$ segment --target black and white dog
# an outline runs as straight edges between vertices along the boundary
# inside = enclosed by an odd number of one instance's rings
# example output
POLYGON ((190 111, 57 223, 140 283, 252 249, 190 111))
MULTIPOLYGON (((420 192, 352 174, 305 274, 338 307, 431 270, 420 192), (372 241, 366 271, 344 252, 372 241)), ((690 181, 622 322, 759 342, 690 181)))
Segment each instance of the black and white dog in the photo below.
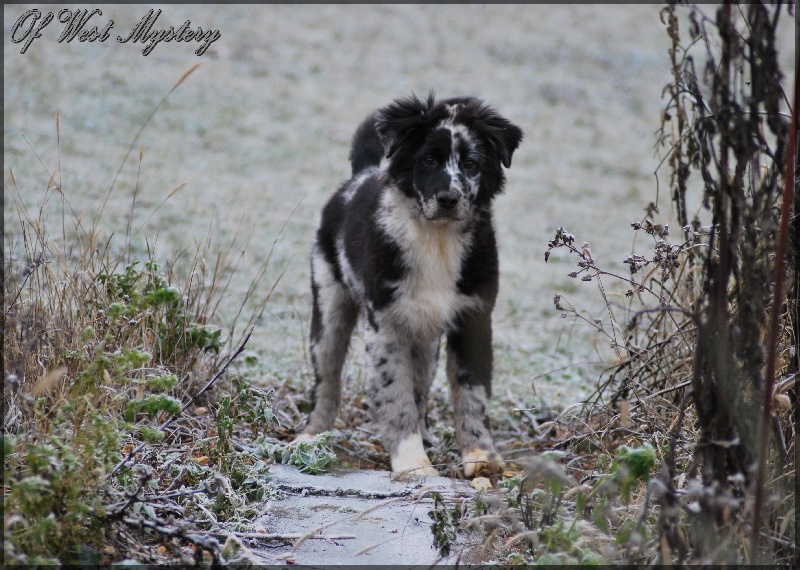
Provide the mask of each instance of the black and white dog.
POLYGON ((495 469, 503 465, 490 436, 487 406, 491 388, 492 350, 491 314, 498 290, 498 257, 492 221, 492 199, 503 190, 505 179, 502 166, 510 167, 512 155, 522 139, 522 131, 477 98, 458 98, 436 101, 432 93, 425 102, 415 96, 398 100, 368 117, 355 132, 351 153, 353 178, 339 189, 324 208, 311 255, 313 306, 310 336, 311 354, 315 374, 314 403, 308 423, 298 440, 331 428, 338 412, 341 394, 341 373, 353 329, 360 314, 364 315, 369 410, 391 459, 392 471, 429 475, 437 474, 424 451, 423 440, 429 440, 427 428, 427 397, 435 372, 442 334, 447 336, 447 375, 453 396, 457 439, 461 448, 465 475, 471 477, 484 467, 495 469), (380 168, 383 156, 389 163, 380 168))

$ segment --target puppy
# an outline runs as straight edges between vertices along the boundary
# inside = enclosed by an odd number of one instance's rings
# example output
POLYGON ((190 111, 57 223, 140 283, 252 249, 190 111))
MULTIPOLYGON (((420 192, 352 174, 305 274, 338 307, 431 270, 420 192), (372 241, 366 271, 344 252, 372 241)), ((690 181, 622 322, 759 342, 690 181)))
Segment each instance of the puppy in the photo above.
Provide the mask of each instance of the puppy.
POLYGON ((462 453, 464 474, 469 478, 485 467, 497 469, 503 466, 490 435, 487 408, 491 390, 492 360, 491 315, 498 289, 498 257, 492 219, 492 199, 503 190, 505 179, 502 166, 508 168, 523 135, 522 131, 480 100, 467 97, 436 101, 432 93, 425 101, 414 96, 397 100, 369 116, 355 132, 350 158, 353 177, 338 190, 323 209, 311 256, 311 285, 313 297, 310 343, 315 382, 310 420, 298 440, 332 428, 341 400, 341 374, 351 335, 360 314, 365 320, 366 372, 371 417, 378 428, 382 444, 390 455, 392 471, 436 476, 423 447, 423 440, 430 441, 427 429, 427 398, 435 373, 442 336, 446 334, 447 374, 453 397, 456 437, 462 453))

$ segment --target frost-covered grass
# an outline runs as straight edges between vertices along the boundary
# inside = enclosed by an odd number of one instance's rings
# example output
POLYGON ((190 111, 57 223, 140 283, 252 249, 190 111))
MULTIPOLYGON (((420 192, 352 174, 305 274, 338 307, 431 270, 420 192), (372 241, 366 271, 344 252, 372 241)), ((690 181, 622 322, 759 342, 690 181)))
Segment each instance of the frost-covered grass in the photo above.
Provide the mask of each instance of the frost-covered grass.
MULTIPOLYGON (((644 196, 656 164, 650 143, 661 87, 670 78, 656 65, 666 45, 657 39, 657 7, 627 7, 612 14, 609 7, 585 7, 568 10, 545 6, 326 6, 317 8, 278 5, 259 7, 168 7, 159 20, 218 26, 223 36, 188 83, 169 100, 145 133, 142 169, 129 161, 107 203, 101 226, 118 234, 130 211, 130 196, 139 179, 134 228, 179 184, 187 183, 146 225, 156 258, 166 258, 203 240, 210 230, 224 244, 238 232, 252 237, 222 307, 232 311, 280 232, 264 282, 272 284, 286 270, 248 347, 270 360, 290 355, 302 362, 309 311, 308 250, 320 207, 348 174, 348 146, 354 127, 370 111, 398 96, 435 90, 439 95, 472 94, 481 96, 522 127, 527 135, 509 171, 507 192, 496 203, 503 280, 496 318, 498 346, 523 346, 534 366, 548 359, 549 344, 564 324, 552 308, 552 295, 574 285, 543 263, 544 244, 555 227, 588 224, 597 228, 595 249, 622 260, 626 242, 612 239, 628 216, 611 205, 627 198, 633 186, 644 196), (651 22, 653 34, 632 33, 651 22), (591 201, 592 211, 580 206, 591 201)), ((197 57, 183 44, 164 44, 148 58, 124 44, 60 44, 42 37, 23 58, 11 43, 5 53, 5 157, 21 180, 42 172, 37 153, 51 174, 56 153, 52 127, 55 110, 60 110, 63 188, 75 212, 91 211, 116 171, 125 148, 162 93, 197 57)), ((118 30, 132 27, 143 15, 135 5, 107 9, 118 30)), ((578 290, 576 305, 600 311, 591 295, 578 290)), ((570 346, 576 363, 592 359, 577 341, 570 346)), ((16 9, 5 7, 6 21, 13 21, 16 9)), ((147 250, 141 233, 133 246, 147 250)), ((50 209, 47 219, 56 222, 59 213, 50 209)), ((7 209, 6 226, 17 223, 7 209)))

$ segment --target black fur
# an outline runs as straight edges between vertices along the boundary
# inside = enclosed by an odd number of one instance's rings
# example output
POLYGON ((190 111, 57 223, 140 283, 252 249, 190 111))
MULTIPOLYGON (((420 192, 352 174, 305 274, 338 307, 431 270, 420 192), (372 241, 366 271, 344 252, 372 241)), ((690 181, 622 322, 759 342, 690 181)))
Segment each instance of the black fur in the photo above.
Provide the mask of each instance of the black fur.
MULTIPOLYGON (((316 379, 314 406, 305 433, 313 434, 330 428, 338 411, 341 368, 358 311, 366 316, 367 377, 372 418, 378 425, 384 446, 391 455, 393 470, 420 469, 422 473, 434 472, 421 449, 422 438, 428 439, 426 424, 427 395, 434 373, 441 335, 447 335, 448 377, 453 392, 457 436, 465 460, 485 464, 499 461, 489 434, 486 407, 491 388, 491 315, 498 289, 498 261, 491 206, 493 198, 504 190, 506 168, 522 138, 522 131, 478 99, 466 97, 436 101, 432 94, 424 101, 414 97, 399 99, 369 116, 356 130, 350 156, 353 178, 342 186, 324 207, 312 254, 312 294, 311 350, 316 379), (382 157, 389 159, 386 167, 380 167, 382 157)), ((476 469, 469 463, 464 470, 470 476, 476 469)))

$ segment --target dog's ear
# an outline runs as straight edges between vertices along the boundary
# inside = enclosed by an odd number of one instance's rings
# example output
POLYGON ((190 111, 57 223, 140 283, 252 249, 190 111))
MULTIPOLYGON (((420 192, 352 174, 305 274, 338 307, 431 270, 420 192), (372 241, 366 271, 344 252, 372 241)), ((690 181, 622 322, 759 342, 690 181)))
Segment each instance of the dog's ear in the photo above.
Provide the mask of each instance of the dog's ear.
POLYGON ((494 109, 482 104, 475 112, 475 127, 494 149, 498 154, 503 165, 508 169, 511 165, 512 156, 524 136, 521 129, 500 115, 494 109))
POLYGON ((425 131, 430 119, 429 112, 434 107, 434 96, 432 92, 428 98, 427 102, 421 100, 414 95, 403 99, 398 99, 388 106, 377 111, 375 115, 375 124, 377 132, 383 146, 386 158, 390 158, 395 152, 407 142, 414 139, 425 131))

